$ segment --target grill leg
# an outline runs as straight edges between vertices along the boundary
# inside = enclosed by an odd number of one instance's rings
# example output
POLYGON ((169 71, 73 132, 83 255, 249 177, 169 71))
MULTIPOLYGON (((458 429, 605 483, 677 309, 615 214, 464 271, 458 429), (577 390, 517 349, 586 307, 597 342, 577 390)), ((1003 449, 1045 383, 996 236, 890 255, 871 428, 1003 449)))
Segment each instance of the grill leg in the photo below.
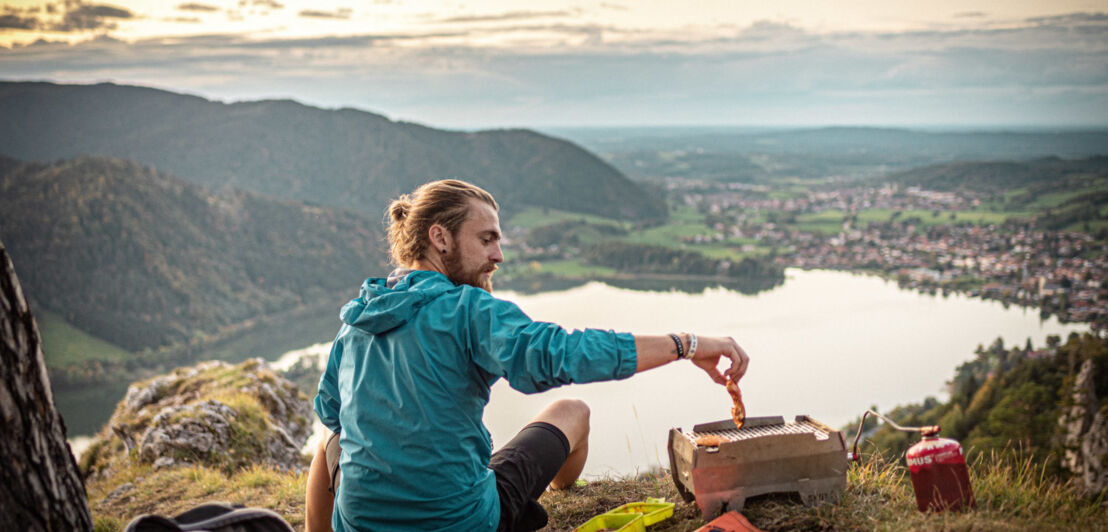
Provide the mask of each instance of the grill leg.
POLYGON ((710 521, 716 517, 727 511, 733 510, 741 512, 745 504, 746 496, 744 488, 707 494, 698 494, 696 497, 697 504, 705 520, 710 521))
POLYGON ((836 477, 812 480, 808 479, 802 479, 798 481, 798 492, 802 501, 806 506, 811 507, 826 503, 836 504, 840 500, 843 489, 845 489, 845 479, 841 479, 836 477))

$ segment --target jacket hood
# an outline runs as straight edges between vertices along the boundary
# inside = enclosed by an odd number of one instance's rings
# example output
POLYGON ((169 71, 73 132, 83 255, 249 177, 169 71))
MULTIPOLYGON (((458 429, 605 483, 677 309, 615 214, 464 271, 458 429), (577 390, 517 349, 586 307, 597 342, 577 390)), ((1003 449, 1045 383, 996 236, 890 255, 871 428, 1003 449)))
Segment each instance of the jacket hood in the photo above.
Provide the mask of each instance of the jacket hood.
POLYGON ((380 334, 399 327, 408 321, 425 305, 440 295, 456 287, 446 276, 437 272, 418 270, 409 273, 392 285, 384 278, 369 278, 362 284, 359 297, 348 302, 340 312, 340 317, 344 323, 372 334, 380 334))

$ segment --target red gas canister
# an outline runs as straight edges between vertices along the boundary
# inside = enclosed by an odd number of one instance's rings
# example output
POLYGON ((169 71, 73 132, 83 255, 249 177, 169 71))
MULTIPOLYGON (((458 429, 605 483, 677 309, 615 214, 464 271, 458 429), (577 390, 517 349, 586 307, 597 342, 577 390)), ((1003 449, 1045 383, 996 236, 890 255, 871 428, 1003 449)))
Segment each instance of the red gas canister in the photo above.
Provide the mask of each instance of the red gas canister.
POLYGON ((903 427, 872 409, 863 413, 853 442, 853 452, 848 456, 855 462, 860 462, 858 443, 863 434, 866 420, 869 415, 875 415, 897 430, 908 432, 920 432, 924 438, 908 450, 906 457, 919 510, 923 512, 932 511, 957 510, 975 506, 975 501, 969 481, 968 470, 961 446, 956 440, 936 437, 940 430, 940 426, 903 427))
POLYGON ((933 433, 929 434, 925 433, 924 438, 909 449, 906 455, 919 510, 923 512, 931 511, 957 510, 967 507, 973 507, 975 502, 961 445, 956 440, 938 437, 933 433))

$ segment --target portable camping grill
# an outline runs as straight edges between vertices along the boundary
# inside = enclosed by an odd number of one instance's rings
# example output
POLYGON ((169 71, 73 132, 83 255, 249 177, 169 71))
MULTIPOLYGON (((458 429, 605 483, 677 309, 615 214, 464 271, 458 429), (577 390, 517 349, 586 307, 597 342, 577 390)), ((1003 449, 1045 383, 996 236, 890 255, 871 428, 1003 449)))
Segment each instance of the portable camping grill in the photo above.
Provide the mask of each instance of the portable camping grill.
POLYGON ((670 430, 668 443, 671 471, 677 489, 687 503, 696 500, 705 519, 709 520, 726 510, 741 510, 747 498, 770 493, 796 493, 806 505, 837 501, 846 485, 847 457, 845 441, 842 433, 808 417, 802 415, 787 423, 782 416, 747 418, 742 428, 737 430, 731 419, 697 425, 690 431, 674 428, 670 430), (698 446, 695 442, 700 436, 717 436, 725 440, 717 446, 698 446))

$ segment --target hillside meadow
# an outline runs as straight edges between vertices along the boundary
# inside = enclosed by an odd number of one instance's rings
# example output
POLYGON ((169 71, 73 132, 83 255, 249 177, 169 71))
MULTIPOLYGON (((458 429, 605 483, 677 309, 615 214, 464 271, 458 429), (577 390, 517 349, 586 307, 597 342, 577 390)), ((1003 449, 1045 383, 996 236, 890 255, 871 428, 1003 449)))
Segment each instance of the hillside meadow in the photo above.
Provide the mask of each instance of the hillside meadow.
MULTIPOLYGON (((977 501, 977 508, 959 513, 919 513, 903 458, 878 454, 849 469, 846 488, 839 503, 808 508, 787 496, 770 496, 749 500, 742 513, 757 527, 767 530, 868 530, 1033 531, 1108 531, 1108 511, 1102 498, 1084 498, 1066 484, 1044 474, 1041 464, 1016 453, 980 455, 971 458, 971 481, 977 501)), ((303 530, 305 474, 283 473, 254 465, 228 474, 214 468, 193 466, 157 471, 147 465, 135 465, 120 471, 113 478, 88 483, 90 504, 98 532, 120 531, 129 520, 144 513, 174 514, 203 502, 220 500, 273 509, 299 530, 303 530), (126 492, 112 491, 129 482, 126 492)), ((706 524, 695 503, 683 502, 666 471, 657 471, 635 477, 593 479, 565 491, 545 493, 540 501, 551 515, 546 531, 571 531, 595 515, 627 503, 654 497, 677 503, 673 517, 650 528, 654 532, 690 531, 706 524)))

